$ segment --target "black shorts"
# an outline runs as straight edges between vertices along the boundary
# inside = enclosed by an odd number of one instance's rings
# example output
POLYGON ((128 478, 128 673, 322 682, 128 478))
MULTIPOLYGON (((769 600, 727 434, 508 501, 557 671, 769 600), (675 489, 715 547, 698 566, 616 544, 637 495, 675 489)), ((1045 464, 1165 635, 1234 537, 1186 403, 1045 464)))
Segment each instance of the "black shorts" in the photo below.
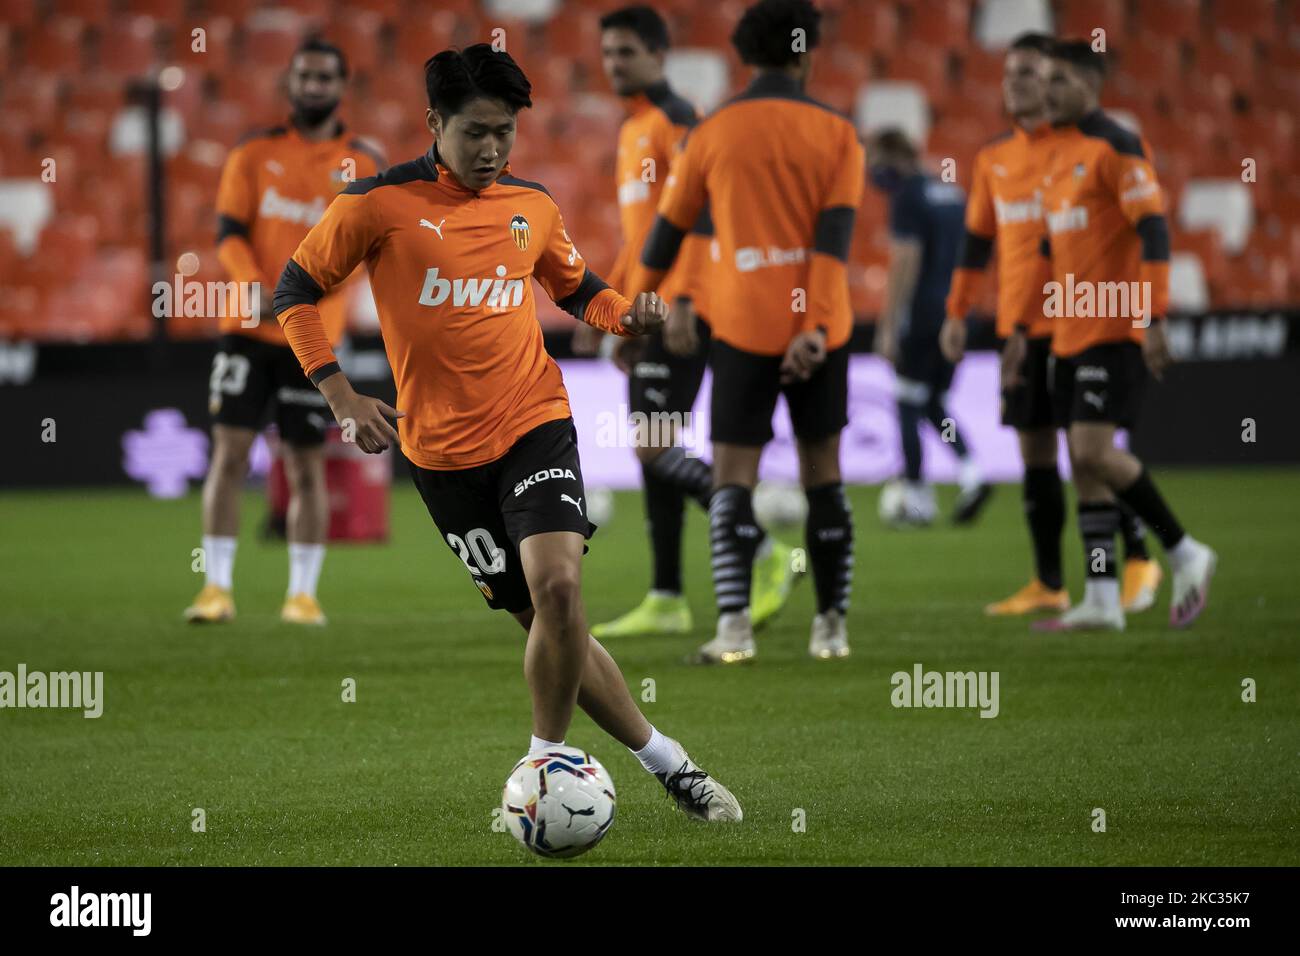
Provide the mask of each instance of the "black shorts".
POLYGON ((1056 424, 1064 429, 1074 422, 1109 423, 1130 429, 1135 423, 1145 388, 1147 373, 1140 346, 1132 341, 1095 346, 1069 358, 1053 356, 1049 365, 1049 376, 1056 424))
POLYGON ((1051 357, 1051 336, 1028 338, 1021 384, 1002 392, 1001 399, 1001 424, 1020 430, 1050 428, 1054 426, 1052 393, 1049 384, 1049 365, 1051 357))
POLYGON ((215 424, 260 430, 268 418, 273 418, 282 439, 294 446, 320 446, 334 418, 325 399, 305 375, 292 349, 238 334, 226 334, 219 339, 211 370, 209 386, 209 410, 215 424))
POLYGON ((628 379, 630 411, 651 414, 655 412, 682 413, 690 412, 694 405, 708 361, 711 332, 706 322, 697 318, 696 323, 699 346, 693 355, 685 357, 674 355, 665 348, 661 332, 648 337, 645 354, 634 365, 628 379))
POLYGON ((449 546, 457 554, 490 607, 517 613, 532 607, 532 601, 519 554, 519 542, 535 533, 574 531, 589 539, 597 528, 586 519, 586 500, 578 453, 576 428, 571 418, 549 421, 525 433, 501 458, 486 464, 462 470, 440 471, 411 466, 413 478, 430 515, 449 546))
POLYGON ((925 405, 932 399, 941 400, 951 386, 956 367, 943 356, 938 343, 938 333, 920 337, 905 336, 900 342, 896 378, 899 401, 914 405, 925 405))
POLYGON ((780 381, 781 356, 768 356, 746 352, 714 339, 711 346, 710 361, 713 372, 711 408, 711 441, 746 446, 763 446, 773 438, 772 419, 778 396, 783 393, 787 401, 794 433, 800 440, 813 441, 840 432, 848 424, 848 344, 828 352, 824 362, 807 381, 783 385, 780 381))

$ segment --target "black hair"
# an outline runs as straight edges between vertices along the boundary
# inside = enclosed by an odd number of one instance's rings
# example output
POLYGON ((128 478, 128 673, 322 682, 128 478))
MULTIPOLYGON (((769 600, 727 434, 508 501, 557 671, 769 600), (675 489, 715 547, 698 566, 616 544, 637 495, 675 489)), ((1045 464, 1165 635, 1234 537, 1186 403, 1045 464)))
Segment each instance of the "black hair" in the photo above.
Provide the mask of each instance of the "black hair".
POLYGON ((508 53, 494 50, 488 43, 478 43, 461 50, 449 49, 434 55, 424 65, 426 91, 430 108, 446 119, 461 111, 467 101, 479 97, 489 97, 503 101, 513 114, 531 106, 531 85, 523 71, 508 53))
POLYGON ((762 68, 780 68, 796 61, 801 52, 811 50, 819 44, 821 12, 808 0, 759 0, 745 11, 732 34, 731 42, 745 64, 762 68), (794 50, 795 30, 803 30, 803 51, 794 50))
POLYGON ((910 139, 901 129, 893 127, 879 129, 871 135, 870 140, 871 151, 915 161, 919 155, 917 148, 910 139))
POLYGON ((1012 51, 1019 50, 1026 50, 1044 54, 1050 54, 1051 49, 1056 42, 1050 35, 1036 32, 1027 32, 1019 35, 1011 43, 1008 49, 1012 51))
POLYGON ((1050 57, 1060 60, 1077 68, 1095 73, 1100 79, 1106 76, 1106 63, 1104 55, 1093 50, 1090 42, 1086 40, 1059 40, 1053 42, 1048 53, 1050 57))
POLYGON ((601 29, 625 29, 634 33, 651 53, 670 47, 670 41, 667 26, 661 15, 651 7, 644 5, 630 5, 611 12, 600 19, 599 24, 601 29))
POLYGON ((330 55, 336 59, 341 77, 346 78, 348 74, 348 64, 344 53, 340 48, 318 37, 309 37, 302 42, 294 52, 294 57, 304 54, 320 53, 330 55))

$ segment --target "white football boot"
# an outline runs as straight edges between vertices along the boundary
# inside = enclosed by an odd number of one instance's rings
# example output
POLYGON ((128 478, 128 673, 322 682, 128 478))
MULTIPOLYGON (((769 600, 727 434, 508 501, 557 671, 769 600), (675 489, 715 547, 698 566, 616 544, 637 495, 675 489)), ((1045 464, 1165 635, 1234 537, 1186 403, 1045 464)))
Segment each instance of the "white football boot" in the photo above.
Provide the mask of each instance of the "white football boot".
POLYGON ((715 638, 700 647, 692 660, 696 663, 718 663, 727 664, 743 662, 752 659, 756 652, 749 610, 745 608, 738 612, 728 612, 719 616, 715 638))
POLYGON ((1170 559, 1173 567, 1172 598, 1170 609, 1170 623, 1173 628, 1184 628, 1190 626, 1206 607, 1209 587, 1217 565, 1217 554, 1209 547, 1194 540, 1189 542, 1189 552, 1176 561, 1170 559))
POLYGON ((694 819, 709 822, 740 822, 743 818, 742 808, 735 796, 715 779, 693 762, 679 742, 670 738, 680 762, 678 768, 671 772, 655 774, 679 809, 694 819))
POLYGON ((809 654, 816 659, 829 659, 846 657, 850 654, 844 617, 838 610, 832 609, 815 616, 812 623, 809 647, 809 654))
POLYGON ((1032 622, 1032 628, 1041 631, 1067 631, 1106 630, 1123 631, 1125 627, 1125 616, 1122 608, 1118 603, 1112 604, 1085 599, 1064 612, 1060 617, 1032 622))

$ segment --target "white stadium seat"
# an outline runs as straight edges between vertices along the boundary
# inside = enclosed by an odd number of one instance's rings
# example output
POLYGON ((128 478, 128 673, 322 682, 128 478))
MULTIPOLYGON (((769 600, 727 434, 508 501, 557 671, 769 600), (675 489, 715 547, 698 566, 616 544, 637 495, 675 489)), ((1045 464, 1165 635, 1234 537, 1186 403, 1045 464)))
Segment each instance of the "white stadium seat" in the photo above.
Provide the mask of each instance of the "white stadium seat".
POLYGON ((558 12, 561 0, 486 0, 485 4, 486 12, 496 17, 509 20, 521 20, 529 22, 542 22, 548 20, 558 12))
POLYGON ((1191 252, 1172 252, 1170 262, 1170 310, 1199 312, 1209 309, 1209 289, 1199 256, 1191 252))
POLYGON ((668 51, 665 62, 666 77, 671 87, 694 105, 701 116, 709 113, 721 103, 729 91, 728 67, 724 56, 716 51, 702 48, 683 48, 668 51))
POLYGON ((1032 32, 1051 34, 1053 30, 1053 17, 1047 0, 984 0, 976 13, 974 28, 976 42, 986 50, 1002 50, 1021 33, 1032 32))
POLYGON ((1179 209, 1179 224, 1188 231, 1210 228, 1217 230, 1224 249, 1229 255, 1239 253, 1246 246, 1253 224, 1253 205, 1250 191, 1246 184, 1237 179, 1189 179, 1184 189, 1179 209))
MULTIPOLYGON (((114 119, 109 135, 109 150, 116 155, 148 152, 148 131, 146 110, 139 106, 130 106, 118 112, 114 119)), ((181 150, 185 139, 185 130, 183 118, 177 111, 169 107, 161 109, 159 130, 163 152, 167 156, 173 156, 181 150)))
POLYGON ((930 114, 928 102, 923 88, 918 84, 908 81, 881 81, 864 85, 860 89, 855 103, 854 120, 860 134, 866 135, 878 130, 893 127, 901 129, 918 147, 923 148, 928 137, 930 114))
POLYGON ((50 185, 35 178, 0 179, 0 226, 8 228, 13 234, 15 247, 22 255, 31 255, 37 247, 40 233, 52 215, 54 207, 53 196, 50 185))

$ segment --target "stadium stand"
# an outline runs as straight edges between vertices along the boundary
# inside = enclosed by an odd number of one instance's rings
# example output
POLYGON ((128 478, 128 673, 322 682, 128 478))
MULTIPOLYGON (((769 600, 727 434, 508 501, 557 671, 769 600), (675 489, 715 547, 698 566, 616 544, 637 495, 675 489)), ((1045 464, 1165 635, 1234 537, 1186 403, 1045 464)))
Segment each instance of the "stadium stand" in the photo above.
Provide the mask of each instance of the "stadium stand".
MULTIPOLYGON (((522 118, 514 168, 551 188, 583 253, 598 271, 611 265, 619 241, 611 172, 620 107, 601 77, 595 10, 613 9, 622 0, 442 0, 436 10, 421 0, 4 0, 0 28, 0 338, 75 340, 143 337, 150 334, 148 181, 143 116, 127 97, 130 82, 172 66, 163 115, 167 206, 165 275, 185 251, 198 254, 198 279, 218 279, 212 202, 225 151, 247 130, 281 121, 286 108, 278 88, 284 63, 303 35, 320 32, 349 54, 354 81, 342 114, 357 133, 375 140, 393 162, 426 150, 421 63, 436 50, 488 38, 497 26, 535 84, 536 108, 522 118)), ((929 163, 951 158, 963 184, 975 150, 1006 126, 998 110, 1002 47, 1027 28, 1081 36, 1103 27, 1115 66, 1103 101, 1151 142, 1173 214, 1176 300, 1182 307, 1272 305, 1300 298, 1300 198, 1294 105, 1300 98, 1300 2, 1256 0, 824 0, 825 38, 809 92, 854 117, 863 133, 883 125, 900 125, 924 142, 929 163), (1248 160, 1255 181, 1241 180, 1248 160)), ((727 41, 744 3, 660 0, 676 42, 670 74, 679 89, 707 111, 744 83, 745 75, 727 41)), ((884 286, 883 204, 868 197, 857 222, 851 282, 855 309, 865 320, 879 307, 884 286)), ((216 321, 175 319, 168 332, 178 336, 213 335, 216 321)), ((547 303, 541 319, 558 327, 571 321, 547 303)))

